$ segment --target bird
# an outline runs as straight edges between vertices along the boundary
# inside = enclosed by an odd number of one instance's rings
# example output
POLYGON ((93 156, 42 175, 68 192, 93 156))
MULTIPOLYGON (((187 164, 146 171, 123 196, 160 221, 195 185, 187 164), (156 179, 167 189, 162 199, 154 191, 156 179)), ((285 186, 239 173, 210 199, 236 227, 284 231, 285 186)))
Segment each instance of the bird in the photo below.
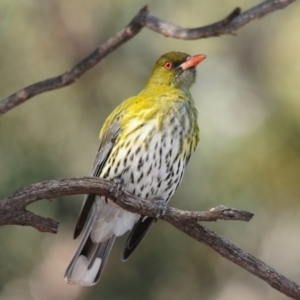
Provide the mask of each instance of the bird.
MULTIPOLYGON (((191 55, 180 52, 169 52, 159 58, 145 87, 139 94, 124 101, 108 116, 100 132, 100 146, 91 170, 90 175, 111 180, 121 180, 126 190, 134 195, 153 202, 157 201, 166 205, 175 192, 181 181, 186 167, 191 155, 195 150, 199 140, 199 130, 197 118, 197 110, 189 89, 195 81, 196 75, 196 66, 207 57, 203 54, 191 55)), ((90 194, 85 196, 75 229, 74 234, 74 240, 83 232, 79 246, 65 272, 65 280, 71 284, 78 284, 82 286, 90 286, 95 284, 99 281, 116 238, 131 230, 123 249, 121 257, 122 261, 126 261, 141 242, 157 219, 129 212, 118 206, 115 202, 104 196, 90 194)))

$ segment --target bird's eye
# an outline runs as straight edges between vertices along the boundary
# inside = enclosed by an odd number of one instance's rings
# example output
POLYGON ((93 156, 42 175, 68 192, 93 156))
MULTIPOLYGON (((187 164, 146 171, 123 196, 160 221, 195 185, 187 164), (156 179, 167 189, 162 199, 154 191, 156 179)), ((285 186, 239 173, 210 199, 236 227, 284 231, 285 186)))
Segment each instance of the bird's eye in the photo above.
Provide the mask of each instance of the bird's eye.
POLYGON ((164 64, 165 69, 170 70, 172 67, 172 62, 168 61, 164 64))

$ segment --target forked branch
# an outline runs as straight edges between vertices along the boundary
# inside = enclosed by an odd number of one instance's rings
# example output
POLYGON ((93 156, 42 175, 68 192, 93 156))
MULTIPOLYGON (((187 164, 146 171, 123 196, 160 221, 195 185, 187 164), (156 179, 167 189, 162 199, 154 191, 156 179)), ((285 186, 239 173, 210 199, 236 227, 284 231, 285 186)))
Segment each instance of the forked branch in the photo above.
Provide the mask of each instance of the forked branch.
POLYGON ((220 21, 207 26, 195 28, 183 28, 159 19, 151 14, 147 6, 141 9, 128 25, 105 42, 86 58, 80 62, 69 71, 59 76, 41 81, 26 87, 14 93, 0 102, 0 116, 29 99, 41 93, 67 86, 73 83, 81 77, 86 72, 97 64, 105 57, 119 47, 139 33, 144 26, 149 29, 164 35, 164 36, 187 40, 193 40, 229 34, 234 34, 237 30, 251 21, 262 17, 271 12, 285 8, 295 0, 268 0, 242 13, 238 7, 224 19, 220 21))
MULTIPOLYGON (((31 226, 41 231, 56 233, 58 228, 58 222, 50 219, 37 216, 26 210, 26 206, 36 201, 43 199, 51 199, 68 195, 83 194, 97 194, 106 196, 113 200, 121 207, 129 211, 155 218, 160 210, 159 206, 153 204, 153 202, 139 198, 125 191, 119 191, 115 186, 114 182, 103 179, 92 177, 83 177, 78 178, 51 180, 30 185, 15 192, 0 202, 0 226, 7 224, 5 220, 9 220, 9 224, 26 225, 31 226)), ((300 299, 300 286, 294 282, 277 272, 272 268, 263 262, 234 245, 221 236, 196 222, 200 221, 235 220, 249 221, 254 214, 244 211, 219 206, 209 211, 199 212, 182 211, 168 206, 166 212, 161 218, 174 226, 181 231, 202 243, 210 247, 224 257, 265 281, 274 288, 288 296, 294 299, 300 299)))

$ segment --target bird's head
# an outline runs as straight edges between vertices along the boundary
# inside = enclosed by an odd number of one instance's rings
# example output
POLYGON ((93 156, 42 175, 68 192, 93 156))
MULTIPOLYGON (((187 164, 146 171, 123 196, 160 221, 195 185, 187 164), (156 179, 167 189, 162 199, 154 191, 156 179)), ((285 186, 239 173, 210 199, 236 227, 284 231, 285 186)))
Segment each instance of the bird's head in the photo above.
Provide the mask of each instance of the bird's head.
POLYGON ((154 68, 151 76, 149 80, 149 84, 153 85, 153 84, 157 85, 170 86, 184 90, 188 90, 195 81, 196 76, 196 72, 195 68, 200 62, 206 58, 206 56, 202 54, 196 55, 191 56, 185 53, 177 52, 169 52, 160 57, 156 64, 154 68))

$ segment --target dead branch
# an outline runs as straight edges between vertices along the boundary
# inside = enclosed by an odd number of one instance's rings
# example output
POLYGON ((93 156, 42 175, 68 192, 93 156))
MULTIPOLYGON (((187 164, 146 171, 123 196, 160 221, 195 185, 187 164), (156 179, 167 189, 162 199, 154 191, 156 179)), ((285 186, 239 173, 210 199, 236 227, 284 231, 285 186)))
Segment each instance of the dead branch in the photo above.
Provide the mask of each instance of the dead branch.
POLYGON ((238 7, 224 19, 220 21, 207 26, 195 28, 183 28, 159 19, 151 14, 147 6, 141 9, 128 25, 122 29, 99 47, 85 59, 79 63, 69 71, 59 76, 41 81, 26 87, 18 91, 4 99, 0 102, 0 116, 29 99, 44 92, 65 87, 73 83, 81 77, 86 72, 97 64, 105 57, 119 47, 139 33, 143 27, 150 29, 164 35, 164 36, 187 40, 192 40, 230 34, 235 34, 235 31, 255 19, 261 18, 267 14, 275 11, 279 9, 283 9, 295 0, 268 0, 242 13, 238 7))
MULTIPOLYGON (((81 178, 61 179, 46 181, 30 185, 15 192, 0 202, 0 225, 6 225, 6 220, 10 220, 8 224, 24 225, 31 226, 41 231, 56 233, 59 223, 53 220, 37 216, 26 210, 26 206, 36 201, 43 199, 51 199, 68 195, 83 194, 97 194, 106 196, 113 200, 121 207, 129 211, 155 218, 159 211, 159 207, 150 201, 139 198, 125 191, 121 192, 115 188, 115 184, 111 181, 99 178, 91 177, 79 177, 81 178)), ((221 236, 196 222, 201 221, 234 220, 249 221, 254 214, 244 211, 219 206, 208 211, 196 212, 184 211, 169 207, 167 208, 166 214, 160 218, 167 221, 181 231, 202 243, 210 247, 225 258, 265 281, 274 288, 293 299, 300 299, 300 286, 276 271, 268 265, 231 243, 221 236)))
MULTIPOLYGON (((42 199, 51 199, 63 196, 83 194, 97 194, 109 197, 111 199, 126 210, 155 218, 159 212, 159 208, 154 205, 150 201, 142 199, 125 191, 123 192, 121 198, 118 194, 118 191, 114 191, 114 184, 110 181, 101 178, 89 177, 79 177, 81 178, 61 179, 47 181, 30 185, 15 192, 0 202, 0 225, 14 225, 31 226, 40 231, 47 232, 56 233, 58 228, 59 223, 49 219, 44 219, 38 215, 38 217, 25 209, 28 205, 42 199)), ((229 208, 222 205, 207 211, 195 212, 179 210, 175 208, 168 207, 165 215, 162 219, 176 220, 185 224, 194 225, 199 221, 234 220, 249 221, 253 216, 253 214, 245 211, 229 208)))

